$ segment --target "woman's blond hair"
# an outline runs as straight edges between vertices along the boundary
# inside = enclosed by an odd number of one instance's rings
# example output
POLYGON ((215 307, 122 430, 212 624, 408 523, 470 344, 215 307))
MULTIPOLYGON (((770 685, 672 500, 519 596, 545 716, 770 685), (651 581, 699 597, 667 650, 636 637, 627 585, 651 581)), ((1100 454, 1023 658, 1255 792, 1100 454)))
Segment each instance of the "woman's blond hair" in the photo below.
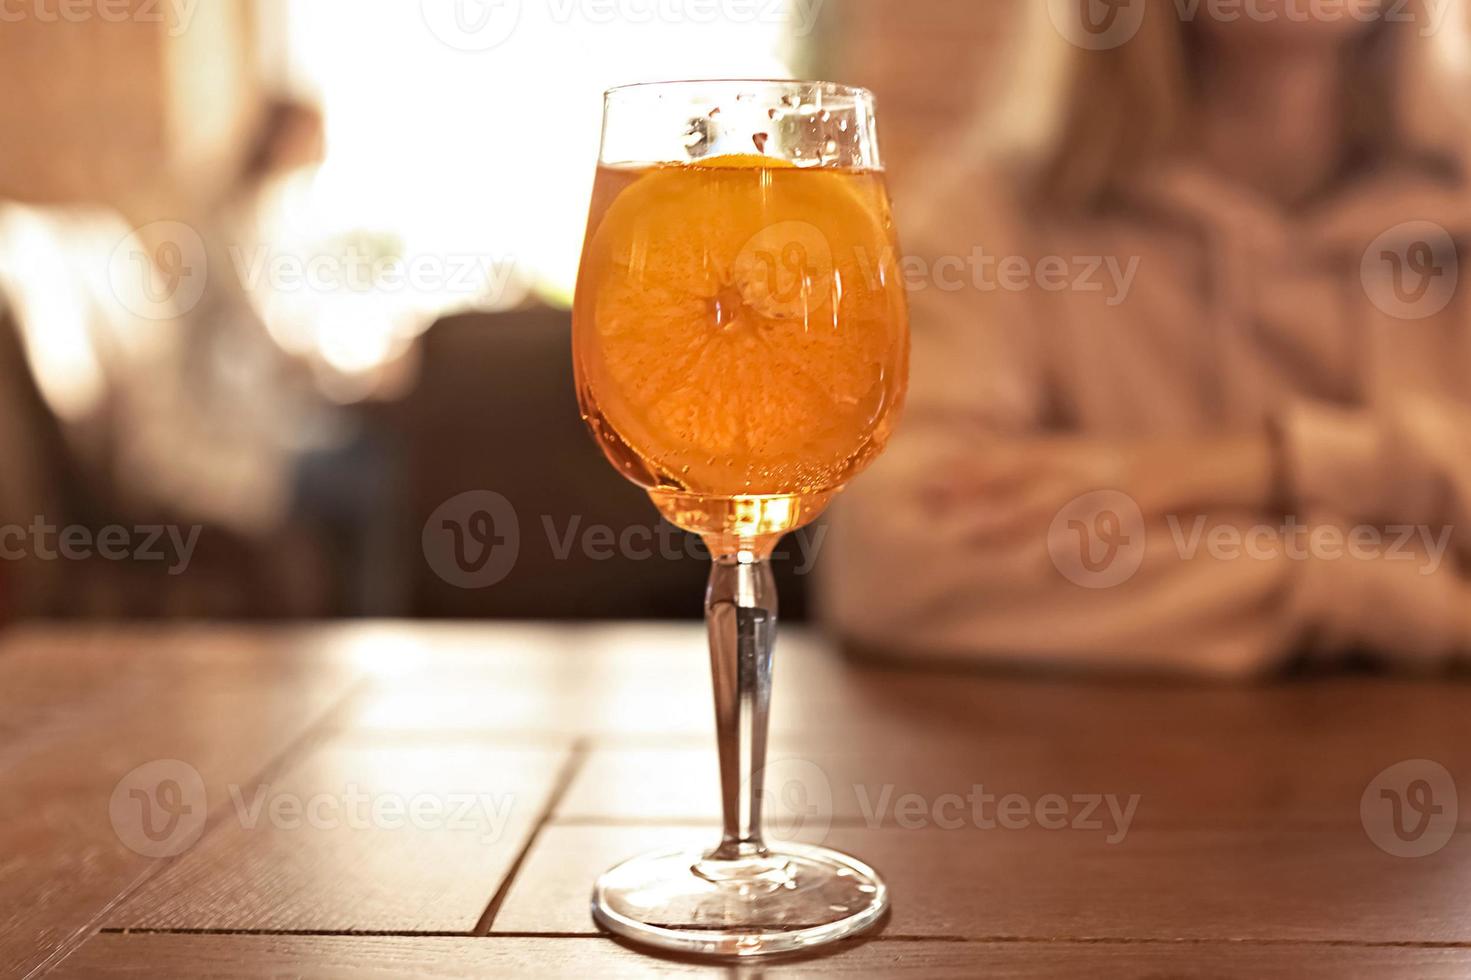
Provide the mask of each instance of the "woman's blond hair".
MULTIPOLYGON (((1030 189, 1043 201, 1067 207, 1087 206, 1100 200, 1127 175, 1179 147, 1188 134, 1198 53, 1180 0, 1132 0, 1145 5, 1137 32, 1127 41, 1107 50, 1087 50, 1067 43, 1053 16, 1080 16, 1085 1, 1022 0, 1033 19, 1006 76, 1011 89, 972 137, 972 150, 1000 157, 1023 172, 1030 189)), ((1467 35, 1461 0, 1385 0, 1384 13, 1356 42, 1347 82, 1348 131, 1355 150, 1379 159, 1398 158, 1460 163, 1467 129, 1452 80, 1463 75, 1467 35)), ((1197 16, 1208 16, 1210 0, 1193 5, 1197 16)))

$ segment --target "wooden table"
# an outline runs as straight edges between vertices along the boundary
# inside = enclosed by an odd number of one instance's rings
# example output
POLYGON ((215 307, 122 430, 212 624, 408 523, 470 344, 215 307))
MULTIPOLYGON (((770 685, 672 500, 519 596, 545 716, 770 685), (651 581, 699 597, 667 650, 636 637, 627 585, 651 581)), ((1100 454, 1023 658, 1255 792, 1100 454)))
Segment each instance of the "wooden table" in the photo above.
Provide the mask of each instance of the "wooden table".
MULTIPOLYGON (((699 626, 379 625, 314 628, 27 628, 6 634, 0 654, 0 976, 272 976, 683 975, 712 967, 642 954, 598 934, 586 906, 596 873, 637 850, 677 839, 708 839, 718 807, 706 665, 699 626)), ((877 934, 812 959, 761 964, 760 971, 859 975, 1445 977, 1471 975, 1471 834, 1456 832, 1459 813, 1449 787, 1471 764, 1471 690, 1462 684, 1343 677, 1248 687, 1048 679, 846 664, 814 637, 789 630, 779 646, 773 729, 774 822, 787 836, 825 840, 870 860, 892 884, 893 912, 877 934), (1138 794, 1127 826, 1087 799, 1125 801, 1138 794), (1402 799, 1401 834, 1438 805, 1410 841, 1394 836, 1391 798, 1402 799), (996 802, 977 816, 982 791, 996 802)))

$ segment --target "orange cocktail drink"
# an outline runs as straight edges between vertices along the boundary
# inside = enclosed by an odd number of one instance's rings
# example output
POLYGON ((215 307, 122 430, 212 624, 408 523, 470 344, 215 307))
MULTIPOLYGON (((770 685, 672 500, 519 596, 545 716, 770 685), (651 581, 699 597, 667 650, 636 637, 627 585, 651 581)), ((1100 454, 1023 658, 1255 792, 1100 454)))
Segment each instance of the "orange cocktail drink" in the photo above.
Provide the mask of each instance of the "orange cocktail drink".
POLYGON ((766 748, 778 603, 772 565, 775 541, 812 520, 885 447, 903 404, 908 366, 907 309, 879 152, 873 94, 824 81, 694 80, 618 87, 605 93, 602 144, 573 314, 573 353, 580 410, 603 453, 626 477, 647 491, 664 518, 704 539, 713 559, 704 598, 720 771, 721 839, 709 849, 678 842, 618 863, 595 881, 590 908, 599 925, 628 939, 684 954, 747 957, 805 951, 873 927, 889 906, 883 876, 854 856, 811 842, 765 838, 766 748))
POLYGON ((578 392, 583 414, 608 458, 629 478, 647 489, 666 519, 705 538, 716 550, 742 540, 772 539, 815 518, 837 490, 881 451, 903 401, 907 361, 907 316, 883 174, 855 169, 803 169, 779 158, 742 154, 654 167, 599 167, 575 306, 574 346, 578 392))

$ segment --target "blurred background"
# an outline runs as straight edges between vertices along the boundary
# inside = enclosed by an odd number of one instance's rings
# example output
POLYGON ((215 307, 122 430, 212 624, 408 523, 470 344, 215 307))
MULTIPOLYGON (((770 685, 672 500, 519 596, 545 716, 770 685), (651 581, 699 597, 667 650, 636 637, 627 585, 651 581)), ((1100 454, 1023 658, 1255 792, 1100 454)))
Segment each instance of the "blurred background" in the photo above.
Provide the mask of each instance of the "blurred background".
MULTIPOLYGON (((0 33, 0 353, 0 549, 0 617, 271 617, 339 616, 697 617, 706 565, 698 544, 667 525, 600 457, 577 418, 569 357, 569 308, 598 143, 602 90, 623 82, 696 76, 829 77, 875 88, 883 108, 885 152, 896 186, 913 174, 927 138, 975 109, 1007 1, 770 0, 667 17, 656 4, 634 4, 640 17, 600 3, 298 0, 28 0, 6 7, 0 33), (430 542, 449 519, 465 528, 460 556, 430 542)), ((779 564, 785 616, 802 618, 814 530, 791 542, 779 564)))

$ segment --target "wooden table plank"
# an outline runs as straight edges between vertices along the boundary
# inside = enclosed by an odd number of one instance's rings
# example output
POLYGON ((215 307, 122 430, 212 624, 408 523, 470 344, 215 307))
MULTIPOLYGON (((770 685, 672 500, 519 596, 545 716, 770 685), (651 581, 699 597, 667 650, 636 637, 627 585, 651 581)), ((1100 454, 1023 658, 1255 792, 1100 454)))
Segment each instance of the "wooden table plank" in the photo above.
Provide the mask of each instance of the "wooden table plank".
POLYGON ((59 978, 149 978, 171 976, 218 980, 252 980, 265 976, 308 976, 319 980, 389 978, 470 978, 490 976, 535 976, 552 978, 729 976, 798 977, 818 973, 852 977, 1015 978, 1087 976, 1096 980, 1135 980, 1147 976, 1205 980, 1226 977, 1331 980, 1359 977, 1402 980, 1457 980, 1471 973, 1471 950, 1303 945, 1265 946, 1241 943, 889 942, 883 940, 845 945, 829 955, 739 967, 697 964, 650 956, 599 938, 308 937, 227 935, 105 934, 90 940, 52 975, 59 978))
MULTIPOLYGON (((1273 831, 1133 830, 1122 843, 1108 844, 1106 832, 1027 830, 869 830, 808 828, 801 838, 815 838, 863 858, 877 868, 891 886, 893 913, 885 932, 891 936, 1034 939, 1295 941, 1365 943, 1471 943, 1471 903, 1465 885, 1471 835, 1457 834, 1441 852, 1420 859, 1394 858, 1375 847, 1360 830, 1273 831)), ((494 933, 590 934, 596 931, 587 911, 591 883, 599 873, 623 859, 653 848, 712 843, 714 828, 551 826, 543 830, 491 928, 494 933)))
MULTIPOLYGON (((967 733, 1084 741, 1105 734, 1136 735, 1141 741, 1188 738, 1203 734, 1224 738, 1267 736, 1362 736, 1367 729, 1393 733, 1400 741, 1471 739, 1471 690, 1465 683, 1403 678, 1345 676, 1257 685, 1241 685, 998 673, 975 669, 848 661, 809 629, 787 628, 778 642, 772 724, 773 735, 812 738, 862 735, 908 744, 967 733)), ((704 632, 698 624, 636 624, 621 626, 512 626, 509 641, 496 629, 395 627, 413 670, 385 674, 357 711, 341 721, 353 729, 395 732, 430 730, 533 736, 589 736, 605 742, 705 745, 714 734, 704 632), (494 693, 499 710, 488 711, 477 687, 494 693)), ((391 665, 401 652, 386 649, 380 660, 391 665)))
MULTIPOLYGON (((592 879, 615 861, 683 837, 703 845, 716 799, 709 686, 699 625, 586 626, 362 623, 311 628, 23 629, 0 639, 0 975, 17 975, 67 954, 63 975, 164 974, 211 975, 520 972, 691 973, 691 965, 643 957, 597 937, 586 910, 592 879), (128 850, 108 811, 118 781, 137 765, 170 758, 196 771, 210 805, 204 836, 177 857, 155 861, 128 850), (294 815, 248 814, 264 769, 270 799, 369 799, 421 805, 419 826, 355 828, 347 817, 293 828, 294 815), (436 938, 422 933, 469 933, 515 868, 487 938, 436 938), (460 798, 487 794, 491 804, 458 830, 445 826, 460 798), (421 933, 413 936, 247 935, 235 930, 421 933), (577 739, 592 747, 561 794, 577 739), (87 936, 100 926, 165 931, 87 936)), ((1360 825, 1359 797, 1377 772, 1406 758, 1435 759, 1460 779, 1471 763, 1471 690, 1465 684, 1349 676, 1246 686, 1028 677, 842 661, 812 633, 786 632, 778 656, 773 772, 797 783, 773 787, 778 828, 849 849, 877 865, 894 887, 894 914, 880 937, 776 972, 1138 976, 1464 975, 1471 938, 1471 832, 1423 859, 1395 858, 1377 849, 1360 825), (1107 817, 1096 831, 976 829, 965 809, 946 811, 961 829, 941 830, 935 805, 980 783, 992 797, 1140 796, 1125 836, 1107 817), (801 797, 814 773, 833 799, 801 797)))
POLYGON ((589 735, 622 735, 663 739, 711 737, 714 722, 703 633, 687 625, 645 624, 634 627, 569 627, 524 635, 521 648, 481 663, 474 634, 443 638, 436 629, 435 652, 411 675, 385 677, 341 723, 355 730, 399 733, 428 730, 527 737, 571 737, 589 735))
MULTIPOLYGON (((1033 801, 1046 797, 1139 796, 1133 827, 1360 827, 1362 793, 1381 771, 1406 759, 1433 759, 1461 778, 1459 798, 1471 800, 1471 739, 1367 727, 1359 732, 1310 733, 1288 739, 1262 732, 1231 736, 1191 732, 1168 738, 1109 732, 1048 736, 957 732, 898 742, 862 730, 840 736, 787 736, 774 739, 765 771, 768 814, 779 826, 815 805, 842 822, 877 829, 916 825, 905 813, 906 797, 918 797, 929 809, 937 800, 984 791, 998 797, 1017 793, 1033 801)), ((672 747, 611 744, 591 751, 557 810, 558 819, 571 822, 706 822, 719 819, 718 761, 712 737, 703 744, 672 747)), ((1462 825, 1471 820, 1471 807, 1459 814, 1462 825)))
MULTIPOLYGON (((291 747, 348 692, 357 674, 352 669, 300 664, 290 644, 271 640, 175 642, 119 633, 21 631, 8 637, 0 653, 0 714, 27 718, 26 727, 7 732, 0 753, 0 975, 22 976, 82 939, 106 908, 155 869, 155 852, 137 853, 123 839, 138 844, 136 813, 110 809, 117 789, 126 808, 129 774, 155 760, 180 760, 170 772, 192 772, 208 798, 220 798, 227 782, 250 780, 291 747)), ((164 846, 200 831, 206 812, 191 808, 164 846)))
POLYGON ((207 838, 107 917, 105 926, 184 929, 471 932, 543 814, 570 755, 569 748, 511 746, 472 741, 396 744, 345 735, 322 747, 273 784, 243 787, 228 800, 227 815, 207 838))

